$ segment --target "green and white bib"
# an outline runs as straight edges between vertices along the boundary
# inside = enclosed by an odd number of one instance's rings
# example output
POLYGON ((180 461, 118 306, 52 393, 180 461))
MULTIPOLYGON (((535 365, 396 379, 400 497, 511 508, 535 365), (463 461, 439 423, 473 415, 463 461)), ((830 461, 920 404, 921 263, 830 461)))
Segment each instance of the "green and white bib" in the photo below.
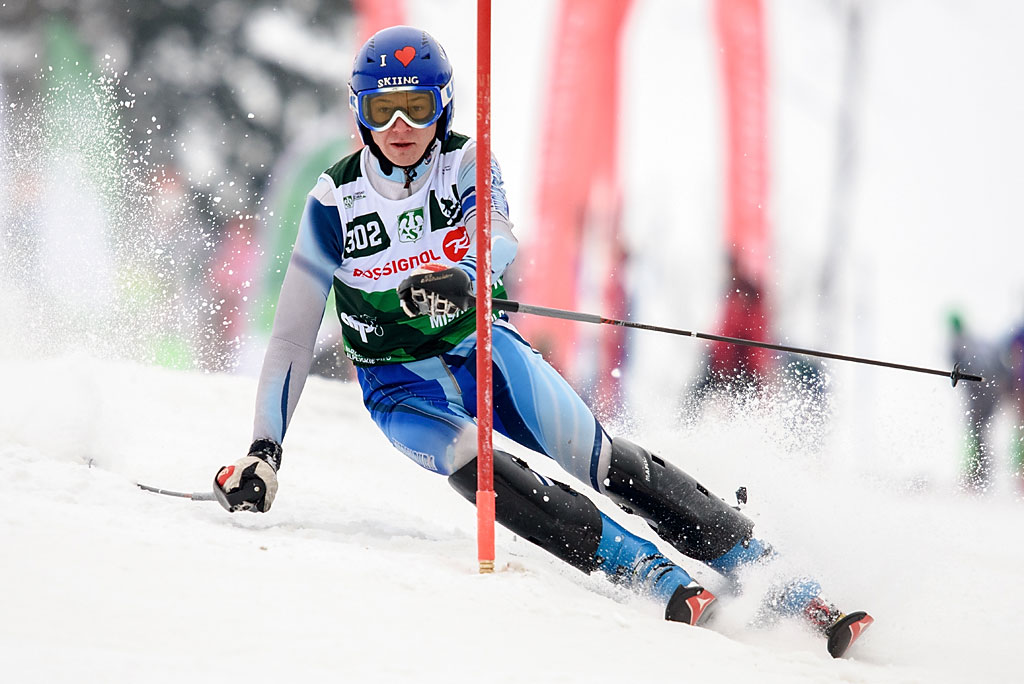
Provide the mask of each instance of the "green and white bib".
MULTIPOLYGON (((344 158, 323 175, 333 183, 333 191, 341 221, 343 254, 340 268, 335 272, 333 288, 347 353, 356 365, 401 363, 435 356, 452 348, 475 330, 475 309, 450 316, 408 318, 400 306, 396 287, 419 267, 431 263, 453 266, 466 257, 475 257, 475 237, 467 232, 457 186, 457 176, 465 153, 473 153, 475 146, 466 136, 452 134, 430 166, 430 178, 413 196, 393 201, 374 191, 366 175, 373 172, 368 148, 344 158)), ((493 297, 506 296, 500 282, 494 289, 493 297)))

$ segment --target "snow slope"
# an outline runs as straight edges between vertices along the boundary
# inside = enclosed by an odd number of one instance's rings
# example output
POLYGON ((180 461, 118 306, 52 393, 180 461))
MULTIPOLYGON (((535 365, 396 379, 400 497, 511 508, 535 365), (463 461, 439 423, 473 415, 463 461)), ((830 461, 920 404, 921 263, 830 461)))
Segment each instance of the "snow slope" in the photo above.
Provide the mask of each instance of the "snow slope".
MULTIPOLYGON (((267 515, 229 515, 217 505, 144 493, 133 481, 189 491, 207 488, 217 466, 238 456, 238 435, 247 433, 254 381, 250 378, 164 370, 73 354, 45 359, 2 359, 0 366, 8 388, 0 398, 0 538, 3 548, 0 585, 6 588, 0 625, 0 659, 9 682, 250 681, 470 682, 484 676, 490 681, 610 682, 662 676, 706 682, 755 677, 758 682, 925 682, 1014 681, 1021 592, 1016 574, 1024 559, 1018 544, 1021 506, 1006 496, 977 501, 880 478, 868 481, 820 458, 772 447, 773 411, 746 411, 743 418, 722 414, 698 428, 665 431, 643 440, 723 495, 742 483, 752 492, 748 511, 793 564, 814 571, 841 605, 870 610, 879 620, 845 661, 832 661, 818 639, 791 624, 763 633, 745 628, 755 600, 744 596, 725 604, 715 631, 663 622, 656 606, 549 559, 530 544, 499 531, 498 573, 482 577, 475 572, 475 512, 439 479, 392 450, 364 413, 355 385, 312 378, 289 436, 278 501, 267 515), (746 440, 768 445, 760 453, 743 449, 746 440)), ((713 573, 683 562, 711 588, 723 588, 713 573)), ((553 472, 541 457, 517 451, 539 469, 553 472)))

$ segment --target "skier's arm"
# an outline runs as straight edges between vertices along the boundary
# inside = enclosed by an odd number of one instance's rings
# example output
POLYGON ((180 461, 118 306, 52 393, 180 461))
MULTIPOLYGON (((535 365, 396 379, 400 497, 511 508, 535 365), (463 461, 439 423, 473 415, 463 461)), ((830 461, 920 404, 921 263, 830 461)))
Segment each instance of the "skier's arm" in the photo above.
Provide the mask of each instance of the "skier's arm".
POLYGON ((335 271, 341 263, 341 228, 339 216, 335 206, 330 181, 322 178, 308 198, 278 301, 272 332, 264 360, 258 386, 253 440, 267 439, 281 444, 312 364, 317 336, 335 271))
MULTIPOLYGON (((491 284, 496 283, 516 256, 518 243, 512 231, 512 224, 509 219, 509 211, 500 170, 497 161, 492 156, 491 165, 491 284)), ((464 155, 457 178, 457 187, 467 231, 472 244, 466 256, 457 265, 468 274, 475 287, 477 278, 476 267, 477 203, 476 180, 476 159, 475 150, 471 149, 464 155)))
MULTIPOLYGON (((411 317, 419 315, 448 315, 473 306, 476 290, 477 272, 476 251, 477 239, 476 152, 471 148, 466 153, 460 166, 456 184, 470 245, 466 255, 452 268, 425 266, 404 280, 397 289, 403 310, 411 317)), ((518 243, 512 231, 500 170, 496 160, 491 158, 491 286, 499 280, 516 255, 518 243)))
POLYGON ((249 510, 262 512, 269 509, 276 495, 277 487, 276 473, 281 463, 282 451, 281 444, 312 364, 313 353, 328 293, 341 258, 340 220, 334 204, 330 180, 322 179, 308 198, 279 298, 271 337, 264 360, 258 385, 253 440, 247 456, 219 470, 215 478, 214 493, 218 501, 229 511, 249 510))

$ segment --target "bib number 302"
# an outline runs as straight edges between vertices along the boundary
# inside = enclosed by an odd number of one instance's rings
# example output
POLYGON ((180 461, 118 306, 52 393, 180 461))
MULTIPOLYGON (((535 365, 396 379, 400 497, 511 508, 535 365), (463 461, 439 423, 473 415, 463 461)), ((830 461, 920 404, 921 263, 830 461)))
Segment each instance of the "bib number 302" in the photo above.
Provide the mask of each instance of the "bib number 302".
POLYGON ((357 217, 347 224, 345 233, 344 258, 361 257, 376 253, 390 247, 390 239, 378 214, 374 212, 370 214, 357 217))

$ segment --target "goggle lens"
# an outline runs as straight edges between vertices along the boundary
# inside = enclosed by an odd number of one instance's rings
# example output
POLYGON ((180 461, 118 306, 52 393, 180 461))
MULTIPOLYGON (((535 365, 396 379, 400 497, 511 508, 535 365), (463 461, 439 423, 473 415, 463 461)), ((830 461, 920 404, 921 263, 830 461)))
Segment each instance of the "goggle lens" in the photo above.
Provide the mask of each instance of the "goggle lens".
POLYGON ((431 90, 399 90, 374 93, 361 96, 359 113, 365 124, 371 129, 380 131, 389 128, 400 115, 411 127, 424 128, 435 122, 440 117, 439 95, 431 90))

